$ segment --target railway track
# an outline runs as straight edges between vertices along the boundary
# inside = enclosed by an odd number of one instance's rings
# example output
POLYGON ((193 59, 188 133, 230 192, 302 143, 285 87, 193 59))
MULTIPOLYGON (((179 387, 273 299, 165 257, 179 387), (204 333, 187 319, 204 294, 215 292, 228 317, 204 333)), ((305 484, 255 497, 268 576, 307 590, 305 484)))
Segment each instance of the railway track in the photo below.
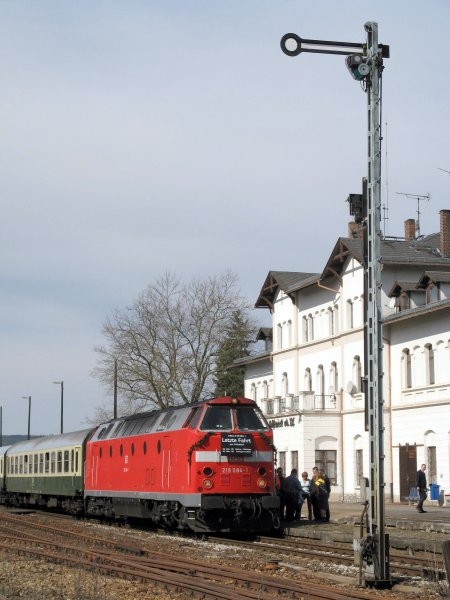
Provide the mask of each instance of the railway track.
POLYGON ((368 599, 372 596, 364 591, 342 590, 332 586, 305 584, 300 581, 284 579, 273 574, 256 573, 226 566, 192 560, 179 555, 169 557, 165 554, 148 550, 141 545, 119 542, 98 534, 87 534, 77 528, 37 522, 31 517, 0 514, 0 547, 8 552, 31 558, 59 563, 68 566, 160 586, 165 589, 185 593, 202 598, 231 600, 246 599, 268 600, 282 596, 297 599, 323 600, 368 599))
MULTIPOLYGON (((273 558, 279 559, 280 555, 303 557, 308 559, 355 567, 355 558, 352 543, 348 542, 323 542, 296 537, 292 537, 288 539, 280 539, 265 537, 261 537, 256 541, 246 542, 241 540, 237 540, 208 537, 210 541, 226 544, 244 546, 271 554, 273 558)), ((416 577, 436 580, 445 579, 446 575, 441 552, 430 553, 426 556, 411 556, 407 552, 390 551, 391 576, 403 576, 416 577)))

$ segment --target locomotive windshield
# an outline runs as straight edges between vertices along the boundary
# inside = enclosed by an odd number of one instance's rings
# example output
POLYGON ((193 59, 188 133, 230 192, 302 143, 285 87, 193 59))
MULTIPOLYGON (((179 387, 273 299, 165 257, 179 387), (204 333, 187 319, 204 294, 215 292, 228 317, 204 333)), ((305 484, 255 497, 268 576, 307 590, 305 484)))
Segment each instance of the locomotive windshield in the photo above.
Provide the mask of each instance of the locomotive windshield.
POLYGON ((220 430, 233 430, 231 411, 230 406, 209 406, 206 411, 201 424, 200 429, 209 431, 220 430))
POLYGON ((256 431, 265 430, 269 428, 265 421, 261 413, 252 406, 241 406, 236 410, 237 424, 237 428, 242 431, 256 431))
POLYGON ((236 426, 239 431, 254 431, 267 430, 269 428, 262 415, 254 406, 240 406, 236 408, 232 408, 225 406, 208 406, 200 426, 200 430, 209 431, 233 431, 233 413, 235 414, 236 426))

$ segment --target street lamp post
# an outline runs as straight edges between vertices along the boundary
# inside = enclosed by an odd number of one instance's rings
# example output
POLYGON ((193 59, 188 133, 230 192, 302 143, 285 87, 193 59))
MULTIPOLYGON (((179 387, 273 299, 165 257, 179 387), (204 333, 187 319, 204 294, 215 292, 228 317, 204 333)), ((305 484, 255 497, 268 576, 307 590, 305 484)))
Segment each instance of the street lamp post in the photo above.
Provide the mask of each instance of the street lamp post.
POLYGON ((23 396, 22 399, 28 399, 28 427, 27 431, 28 441, 30 438, 30 433, 31 413, 31 396, 23 396))
POLYGON ((280 43, 282 51, 289 56, 298 56, 301 52, 346 55, 346 65, 354 79, 361 82, 367 95, 368 121, 368 162, 367 193, 363 195, 363 213, 365 224, 364 256, 366 325, 364 338, 366 362, 366 398, 370 462, 368 528, 367 536, 360 541, 359 556, 364 565, 365 584, 389 588, 392 584, 389 574, 388 537, 385 533, 384 494, 384 442, 382 378, 381 293, 381 252, 380 248, 381 230, 381 78, 383 67, 383 58, 389 58, 389 47, 378 43, 378 23, 368 21, 364 27, 367 34, 366 43, 360 44, 318 40, 303 39, 296 34, 289 33, 283 36, 280 43))
POLYGON ((60 398, 60 432, 62 435, 63 431, 63 418, 64 398, 64 382, 62 381, 54 381, 53 384, 61 385, 60 386, 60 391, 61 389, 60 398))

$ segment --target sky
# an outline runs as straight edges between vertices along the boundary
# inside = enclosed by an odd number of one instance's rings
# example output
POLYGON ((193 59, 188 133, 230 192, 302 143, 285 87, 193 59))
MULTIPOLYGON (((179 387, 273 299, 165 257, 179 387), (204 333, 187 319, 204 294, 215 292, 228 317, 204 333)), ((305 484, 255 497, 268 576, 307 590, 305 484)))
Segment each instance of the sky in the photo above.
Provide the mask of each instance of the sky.
MULTIPOLYGON (((129 307, 139 292, 167 270, 186 280, 232 271, 238 275, 242 292, 253 305, 269 270, 321 272, 338 236, 347 236, 349 193, 359 193, 366 170, 366 95, 348 73, 343 56, 304 54, 291 59, 280 51, 280 38, 289 31, 309 39, 365 43, 365 21, 378 22, 379 42, 391 46, 383 75, 383 145, 382 202, 388 209, 382 230, 388 235, 403 235, 405 219, 416 217, 417 200, 398 194, 431 195, 420 203, 420 230, 425 235, 439 230, 439 210, 450 207, 450 82, 447 65, 450 54, 450 0, 276 0, 38 0, 0 0, 0 176, 2 213, 0 223, 0 396, 4 434, 27 434, 28 396, 32 396, 31 435, 60 433, 59 381, 64 380, 64 431, 85 428, 94 408, 110 399, 91 374, 97 358, 94 347, 102 342, 101 325, 113 310, 129 307)), ((269 312, 258 310, 255 317, 268 324, 269 312)))

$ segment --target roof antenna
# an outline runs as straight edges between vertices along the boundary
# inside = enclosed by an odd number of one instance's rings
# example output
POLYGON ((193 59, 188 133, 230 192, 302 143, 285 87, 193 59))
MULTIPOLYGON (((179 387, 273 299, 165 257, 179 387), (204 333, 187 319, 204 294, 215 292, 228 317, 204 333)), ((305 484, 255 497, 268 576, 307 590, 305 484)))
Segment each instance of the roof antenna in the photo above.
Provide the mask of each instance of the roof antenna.
POLYGON ((416 238, 417 240, 420 236, 420 202, 425 200, 430 201, 430 194, 425 195, 415 194, 404 193, 396 192, 397 194, 402 195, 403 195, 408 198, 413 198, 417 200, 417 209, 416 232, 416 238))

